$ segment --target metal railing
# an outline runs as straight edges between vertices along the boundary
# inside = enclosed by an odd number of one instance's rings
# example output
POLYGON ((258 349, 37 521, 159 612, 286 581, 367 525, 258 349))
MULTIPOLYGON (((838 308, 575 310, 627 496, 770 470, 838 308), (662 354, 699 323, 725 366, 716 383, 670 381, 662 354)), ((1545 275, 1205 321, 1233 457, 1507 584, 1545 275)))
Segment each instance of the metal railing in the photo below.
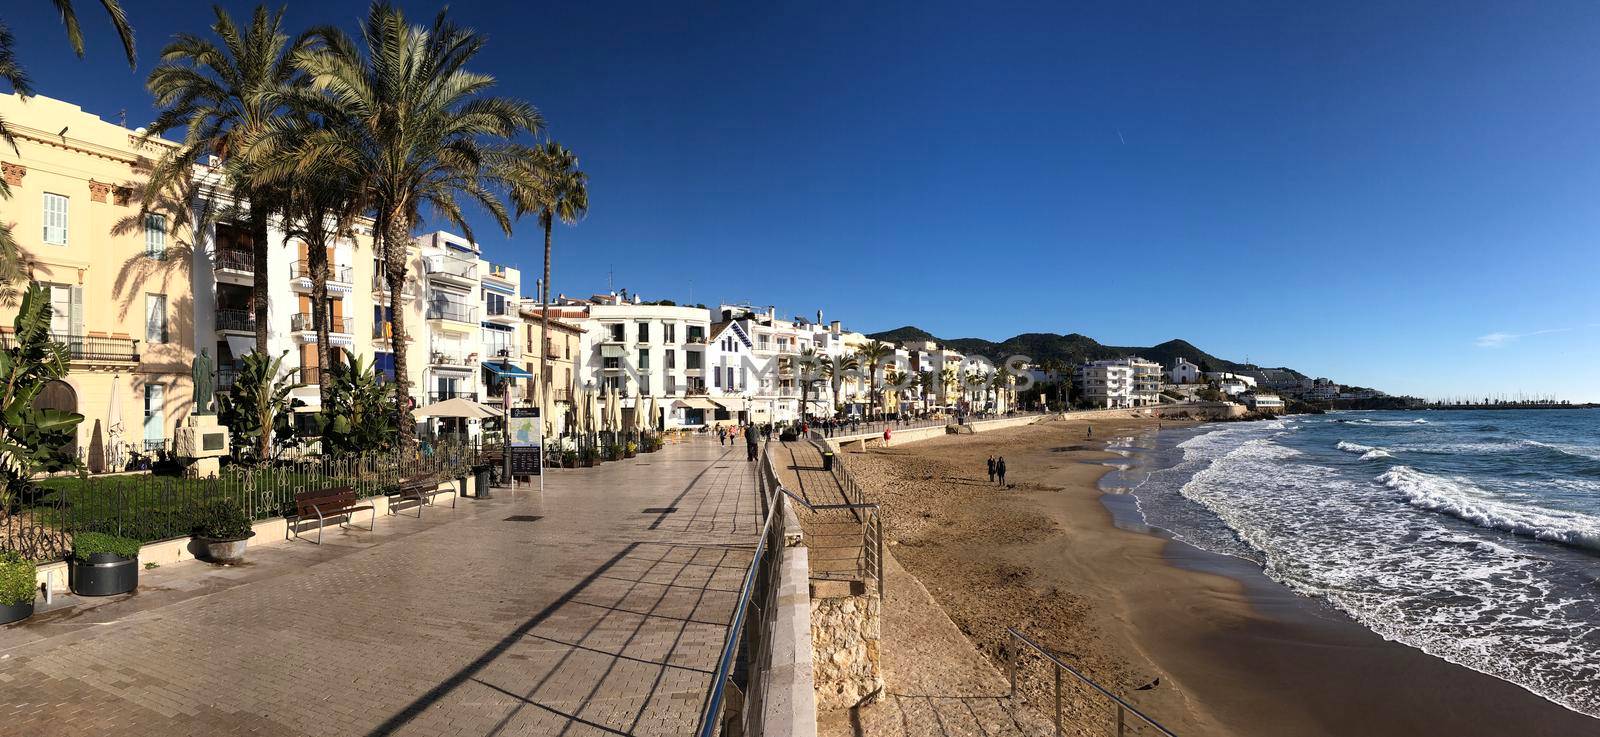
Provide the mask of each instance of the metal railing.
POLYGON ((426 319, 446 319, 461 322, 477 322, 477 311, 475 307, 456 303, 435 301, 428 304, 426 311, 426 319))
POLYGON ((219 309, 216 314, 216 330, 247 332, 254 333, 256 321, 252 310, 224 309, 219 309))
MULTIPOLYGON (((1130 734, 1158 734, 1167 737, 1177 737, 1174 733, 1120 697, 1114 694, 1015 628, 1007 627, 1008 634, 1027 649, 1031 649, 1053 667, 1054 698, 1053 718, 1056 736, 1063 735, 1062 699, 1064 671, 1115 707, 1110 716, 1112 729, 1111 734, 1121 737, 1130 734)), ((1018 683, 1023 647, 1012 648, 1009 660, 1010 694, 1011 699, 1018 699, 1018 683)))
MULTIPOLYGON (((324 319, 330 333, 351 334, 353 330, 353 318, 345 317, 336 318, 329 316, 324 319)), ((291 331, 309 331, 314 329, 313 315, 308 313, 299 313, 291 315, 291 331)))
POLYGON ((251 252, 225 250, 218 250, 213 253, 213 270, 230 270, 253 274, 255 269, 254 258, 251 252))
POLYGON ((0 507, 0 550, 13 550, 36 562, 60 560, 71 550, 73 536, 87 532, 100 532, 133 538, 146 543, 189 536, 199 518, 218 502, 238 506, 250 520, 262 520, 293 513, 296 492, 349 485, 361 498, 384 494, 405 480, 428 475, 442 480, 464 476, 479 459, 479 447, 463 443, 424 443, 414 448, 335 456, 317 456, 253 467, 228 466, 217 478, 182 478, 183 467, 170 460, 171 440, 157 440, 126 450, 130 457, 140 450, 155 457, 144 467, 152 473, 40 479, 18 491, 0 507))
MULTIPOLYGON (((346 266, 342 267, 328 264, 328 282, 352 283, 352 268, 346 266)), ((309 280, 314 278, 314 270, 308 261, 299 261, 291 265, 291 278, 309 280)))
MULTIPOLYGON (((130 338, 75 335, 51 332, 50 339, 64 345, 71 361, 107 361, 136 363, 141 359, 136 346, 138 341, 130 338)), ((14 332, 0 333, 0 348, 11 348, 16 346, 16 337, 14 332)))
POLYGON ((762 733, 760 718, 763 711, 764 683, 778 604, 779 579, 785 541, 786 525, 782 507, 785 494, 775 475, 767 453, 770 443, 763 443, 759 496, 766 506, 765 521, 750 564, 745 574, 733 615, 702 710, 696 737, 713 737, 718 734, 758 737, 762 733), (730 702, 726 698, 729 688, 742 695, 743 699, 730 702))

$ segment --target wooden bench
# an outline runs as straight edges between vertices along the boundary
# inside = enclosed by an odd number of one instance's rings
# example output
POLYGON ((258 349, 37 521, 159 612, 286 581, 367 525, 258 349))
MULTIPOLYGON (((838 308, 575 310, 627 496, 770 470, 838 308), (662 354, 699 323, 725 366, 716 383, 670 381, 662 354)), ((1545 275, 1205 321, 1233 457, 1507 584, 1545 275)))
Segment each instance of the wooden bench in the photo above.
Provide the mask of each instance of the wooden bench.
MULTIPOLYGON (((439 477, 430 474, 410 477, 403 480, 392 490, 387 492, 387 496, 395 496, 402 500, 409 498, 417 501, 417 518, 421 518, 423 505, 433 506, 433 497, 442 493, 452 493, 456 490, 452 487, 443 489, 439 488, 439 477)), ((390 514, 399 514, 396 506, 391 503, 388 508, 390 514)), ((459 494, 453 494, 451 507, 455 509, 459 494)))
MULTIPOLYGON (((353 487, 342 486, 298 492, 294 496, 296 511, 292 522, 287 526, 295 538, 300 538, 298 527, 299 523, 314 516, 318 522, 318 535, 315 543, 320 545, 322 541, 322 531, 327 517, 340 517, 353 518, 354 512, 365 511, 371 512, 368 531, 373 530, 375 523, 375 508, 371 505, 362 505, 353 487)), ((344 526, 347 522, 339 521, 340 527, 344 526)))

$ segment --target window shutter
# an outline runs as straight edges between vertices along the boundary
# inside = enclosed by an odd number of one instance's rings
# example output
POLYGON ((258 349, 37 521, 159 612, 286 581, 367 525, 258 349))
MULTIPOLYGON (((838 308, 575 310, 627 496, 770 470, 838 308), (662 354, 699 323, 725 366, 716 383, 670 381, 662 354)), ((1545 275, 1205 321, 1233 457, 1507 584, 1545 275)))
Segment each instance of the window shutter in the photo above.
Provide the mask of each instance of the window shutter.
POLYGON ((83 286, 71 286, 70 291, 71 306, 70 313, 70 335, 75 336, 81 336, 85 335, 83 308, 83 286))

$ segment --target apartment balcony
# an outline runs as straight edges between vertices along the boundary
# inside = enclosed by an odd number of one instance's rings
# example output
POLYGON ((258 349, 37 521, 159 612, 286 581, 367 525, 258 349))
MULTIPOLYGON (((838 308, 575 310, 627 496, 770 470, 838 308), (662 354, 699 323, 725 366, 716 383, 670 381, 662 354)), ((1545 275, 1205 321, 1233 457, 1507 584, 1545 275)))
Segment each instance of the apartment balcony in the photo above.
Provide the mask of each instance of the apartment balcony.
POLYGON ((232 309, 219 309, 216 314, 216 328, 217 332, 231 333, 254 334, 256 325, 254 312, 250 310, 232 309))
POLYGON ((424 317, 429 320, 441 320, 472 324, 476 326, 478 322, 477 313, 477 308, 453 302, 435 302, 428 304, 424 317))
MULTIPOLYGON (((353 319, 348 317, 335 318, 329 315, 325 321, 330 334, 342 335, 347 338, 353 334, 353 319)), ((313 314, 305 313, 291 314, 291 330, 298 333, 315 331, 313 314)))
POLYGON ((441 351, 432 351, 429 357, 429 366, 436 368, 449 368, 466 369, 471 368, 477 363, 478 355, 474 353, 464 354, 441 351))
MULTIPOLYGON (((93 335, 80 335, 57 333, 51 332, 50 339, 64 345, 70 360, 73 364, 94 365, 117 364, 138 364, 140 357, 137 346, 138 340, 125 337, 112 337, 93 335)), ((15 332, 8 331, 0 334, 0 348, 8 349, 16 346, 15 332)))
POLYGON ((218 250, 213 253, 212 262, 214 275, 217 282, 248 286, 253 284, 255 268, 253 253, 246 251, 218 250))
POLYGON ((467 288, 476 287, 479 280, 479 271, 477 261, 438 255, 424 258, 425 273, 430 280, 467 288))
POLYGON ((556 388, 550 390, 550 397, 553 402, 562 402, 571 403, 572 399, 572 392, 570 388, 556 388))
POLYGON ((706 344, 706 338, 702 335, 689 335, 685 344, 689 347, 694 348, 703 348, 706 344))
POLYGON ((516 308, 510 305, 502 305, 485 307, 484 318, 487 321, 503 324, 521 324, 521 318, 516 308))
MULTIPOLYGON (((330 264, 327 271, 328 275, 327 289, 331 293, 349 293, 353 290, 352 269, 347 266, 342 267, 330 264)), ((312 291, 314 270, 308 261, 295 262, 291 267, 291 286, 298 292, 308 293, 312 291)))
POLYGON ((479 398, 474 390, 461 390, 435 391, 427 393, 428 403, 430 404, 451 399, 460 398, 476 402, 479 398))
MULTIPOLYGON (((384 273, 380 271, 374 273, 371 278, 371 285, 374 296, 378 298, 380 302, 386 301, 389 293, 387 279, 384 273)), ((402 297, 413 298, 417 296, 418 290, 416 282, 409 279, 402 286, 401 293, 402 297)))

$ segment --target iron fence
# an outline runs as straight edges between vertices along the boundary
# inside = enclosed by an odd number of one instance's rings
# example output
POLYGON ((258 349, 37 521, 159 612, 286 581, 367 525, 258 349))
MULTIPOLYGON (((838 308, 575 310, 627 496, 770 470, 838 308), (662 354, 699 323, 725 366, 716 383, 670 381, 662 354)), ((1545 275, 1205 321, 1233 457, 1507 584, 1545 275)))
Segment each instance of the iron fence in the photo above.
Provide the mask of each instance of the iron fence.
POLYGON ((139 473, 93 476, 68 476, 40 479, 14 491, 0 491, 0 550, 14 550, 35 561, 58 560, 70 550, 73 536, 85 532, 102 532, 150 542, 188 536, 200 514, 218 502, 236 505, 252 520, 264 520, 292 512, 295 493, 349 485, 361 498, 384 494, 404 481, 427 477, 442 480, 466 476, 480 460, 480 448, 468 443, 426 442, 413 448, 359 454, 311 456, 254 467, 229 467, 216 477, 202 479, 139 473))
MULTIPOLYGON (((1176 737, 1175 734, 1122 698, 1116 695, 1015 628, 1007 628, 1007 632, 1021 647, 1011 647, 1008 665, 1010 681, 1010 698, 1018 698, 1019 672, 1023 664, 1021 660, 1025 651, 1031 651, 1043 660, 1053 675, 1053 720, 1056 736, 1063 735, 1063 702, 1064 674, 1072 675, 1079 687, 1086 689, 1092 700, 1103 703, 1106 708, 1100 717, 1106 720, 1109 733, 1119 737, 1130 735, 1160 735, 1164 737, 1176 737)), ((1096 714, 1078 714, 1078 722, 1097 720, 1096 714)))

